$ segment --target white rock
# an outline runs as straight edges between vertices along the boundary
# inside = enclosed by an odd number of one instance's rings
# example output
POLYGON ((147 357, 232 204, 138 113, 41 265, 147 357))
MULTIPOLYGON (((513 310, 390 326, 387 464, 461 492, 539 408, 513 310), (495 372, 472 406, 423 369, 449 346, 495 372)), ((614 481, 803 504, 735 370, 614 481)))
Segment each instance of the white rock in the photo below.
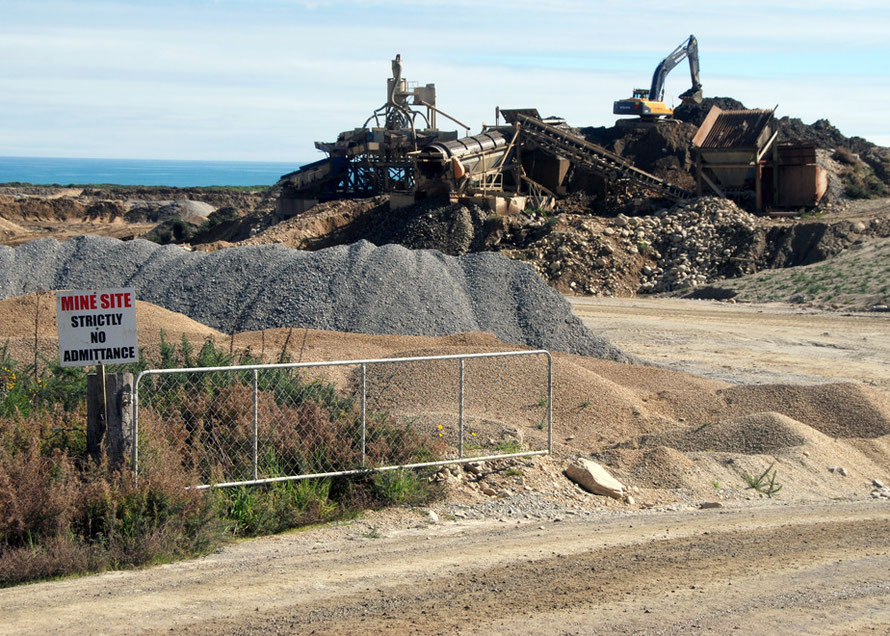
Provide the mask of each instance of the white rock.
POLYGON ((624 486, 603 467, 594 461, 581 458, 566 468, 565 473, 568 478, 594 494, 609 496, 618 499, 624 499, 624 486))
POLYGON ((427 513, 428 519, 430 523, 436 524, 439 522, 439 518, 436 512, 430 509, 427 513))
POLYGON ((848 475, 848 471, 843 467, 838 467, 837 472, 843 476, 847 476, 848 475))

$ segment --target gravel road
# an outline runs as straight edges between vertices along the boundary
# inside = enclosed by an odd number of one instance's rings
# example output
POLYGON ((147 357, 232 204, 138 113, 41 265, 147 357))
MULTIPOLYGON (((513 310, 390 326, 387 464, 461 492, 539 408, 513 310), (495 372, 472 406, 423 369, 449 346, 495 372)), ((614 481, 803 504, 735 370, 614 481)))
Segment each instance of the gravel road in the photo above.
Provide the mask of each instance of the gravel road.
POLYGON ((890 391, 890 373, 886 362, 890 359, 890 314, 833 312, 798 308, 785 304, 733 304, 708 301, 674 299, 570 297, 574 312, 589 326, 627 353, 667 367, 733 383, 808 383, 849 381, 866 383, 890 391))
POLYGON ((441 521, 433 524, 421 511, 373 515, 355 523, 237 543, 203 559, 136 571, 120 572, 0 590, 4 615, 0 634, 51 633, 327 634, 358 633, 640 633, 685 634, 696 628, 703 633, 828 633, 890 630, 890 549, 887 542, 890 512, 886 504, 861 502, 800 505, 778 504, 733 509, 621 514, 603 512, 593 517, 559 522, 441 521))

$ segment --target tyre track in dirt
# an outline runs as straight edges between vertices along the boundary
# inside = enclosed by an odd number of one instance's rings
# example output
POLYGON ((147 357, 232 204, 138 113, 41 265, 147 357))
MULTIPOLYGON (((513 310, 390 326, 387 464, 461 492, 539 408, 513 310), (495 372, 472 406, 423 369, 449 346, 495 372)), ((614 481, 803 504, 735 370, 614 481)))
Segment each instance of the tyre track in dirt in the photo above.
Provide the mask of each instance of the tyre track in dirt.
POLYGON ((695 626, 722 632, 737 626, 749 634, 817 626, 824 632, 868 626, 890 627, 890 545, 890 510, 885 503, 863 502, 849 504, 771 505, 733 509, 663 513, 604 514, 586 521, 509 524, 497 521, 430 524, 418 516, 372 527, 362 522, 238 543, 206 558, 138 571, 120 572, 0 590, 4 618, 0 633, 357 633, 589 633, 594 631, 681 633, 695 626))

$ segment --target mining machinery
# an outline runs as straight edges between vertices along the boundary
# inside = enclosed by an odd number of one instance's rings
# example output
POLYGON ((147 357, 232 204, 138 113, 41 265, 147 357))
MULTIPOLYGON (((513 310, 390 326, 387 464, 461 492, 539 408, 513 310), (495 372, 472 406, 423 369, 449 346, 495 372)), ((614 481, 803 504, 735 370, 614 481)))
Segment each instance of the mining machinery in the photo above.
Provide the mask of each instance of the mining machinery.
POLYGON ((284 218, 299 214, 319 201, 390 194, 390 208, 408 205, 429 196, 446 196, 456 199, 473 199, 491 206, 494 211, 531 208, 548 209, 559 198, 568 194, 569 183, 575 170, 595 175, 608 187, 645 191, 674 201, 686 198, 692 194, 641 170, 623 158, 585 140, 560 117, 542 117, 535 108, 496 110, 495 125, 483 125, 482 132, 470 136, 468 127, 442 111, 435 104, 435 85, 409 87, 401 72, 401 60, 398 54, 392 63, 392 77, 387 80, 386 102, 372 113, 361 127, 340 133, 335 142, 316 142, 316 147, 328 155, 325 159, 306 165, 280 178, 279 217, 284 218), (466 135, 459 138, 456 131, 440 131, 437 126, 437 115, 446 117, 466 129, 466 135))
POLYGON ((392 77, 387 80, 386 101, 370 115, 361 127, 339 133, 335 142, 315 142, 316 148, 327 154, 327 158, 303 166, 298 170, 281 177, 278 184, 283 190, 279 202, 279 214, 284 217, 299 213, 316 202, 333 199, 371 196, 387 192, 411 192, 415 187, 413 155, 431 143, 457 140, 457 131, 440 131, 437 126, 437 116, 444 117, 463 127, 468 135, 470 128, 436 107, 436 85, 412 86, 402 75, 402 62, 399 54, 392 61, 392 77))
POLYGON ((679 96, 684 103, 702 103, 702 87, 699 76, 698 42, 693 34, 687 39, 665 58, 655 69, 649 89, 634 88, 632 98, 615 101, 613 107, 613 114, 622 115, 633 115, 644 121, 655 121, 663 117, 671 117, 674 111, 663 102, 666 76, 684 59, 688 59, 692 83, 692 87, 679 96))

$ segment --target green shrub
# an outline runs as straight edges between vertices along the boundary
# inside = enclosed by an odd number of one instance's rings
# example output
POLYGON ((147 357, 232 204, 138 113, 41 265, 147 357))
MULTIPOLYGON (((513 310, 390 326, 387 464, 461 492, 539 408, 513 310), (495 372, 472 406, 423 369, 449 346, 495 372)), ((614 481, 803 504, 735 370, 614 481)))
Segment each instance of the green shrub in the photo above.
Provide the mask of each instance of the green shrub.
POLYGON ((217 501, 228 531, 234 536, 251 536, 279 532, 293 527, 326 521, 335 517, 341 510, 341 504, 330 499, 331 480, 326 479, 277 482, 267 485, 216 490, 217 501))
POLYGON ((386 503, 405 504, 418 504, 430 500, 432 493, 432 488, 429 481, 417 471, 408 469, 398 469, 375 474, 373 481, 375 490, 379 497, 386 503))

